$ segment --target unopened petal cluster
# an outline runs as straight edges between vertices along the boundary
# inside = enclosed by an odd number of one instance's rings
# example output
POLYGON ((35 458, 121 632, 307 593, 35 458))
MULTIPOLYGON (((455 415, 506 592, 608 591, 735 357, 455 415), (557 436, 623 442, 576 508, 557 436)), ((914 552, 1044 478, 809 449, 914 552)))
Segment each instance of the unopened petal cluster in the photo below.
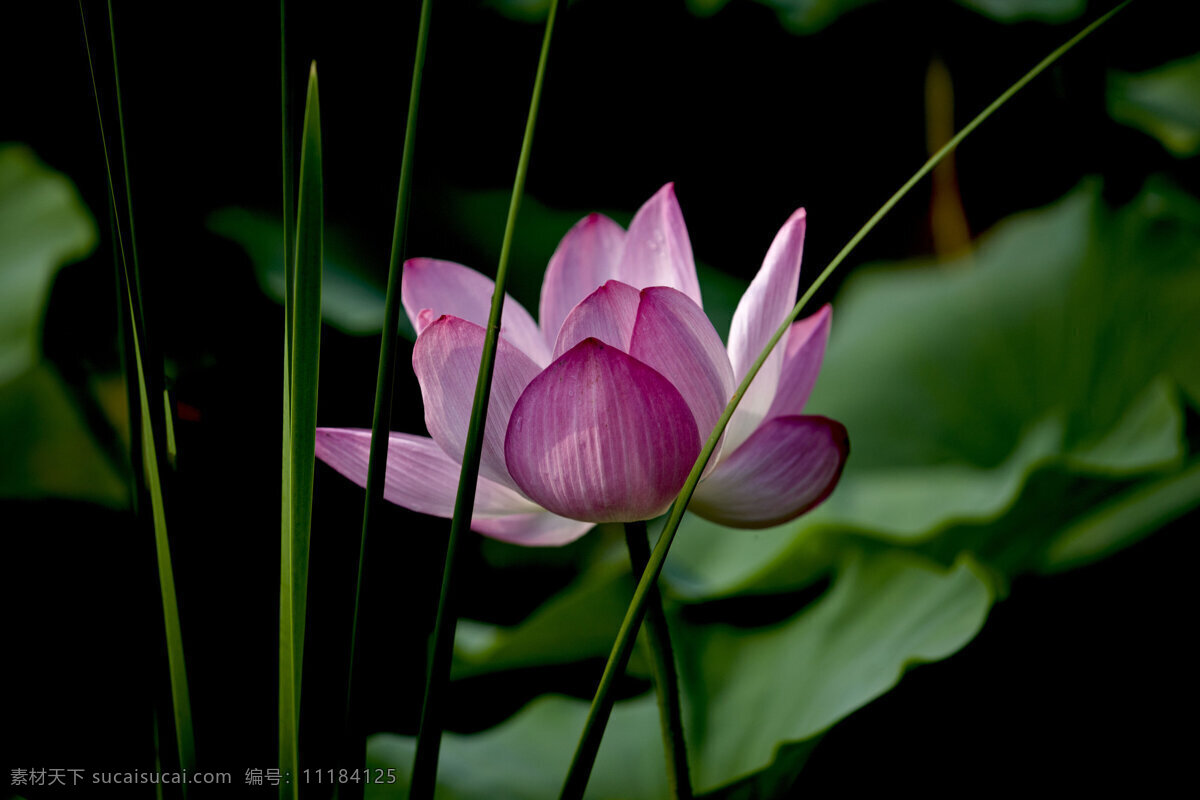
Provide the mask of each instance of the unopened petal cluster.
MULTIPOLYGON (((774 239, 759 272, 737 307, 726 347, 704 313, 690 242, 672 185, 666 185, 639 210, 627 231, 603 215, 590 214, 568 232, 551 258, 542 287, 538 321, 507 295, 483 442, 472 528, 488 536, 525 545, 559 545, 579 538, 595 523, 643 520, 662 514, 674 499, 735 388, 792 307, 797 291, 805 226, 803 209, 792 215, 774 239)), ((768 359, 739 406, 692 499, 691 511, 728 526, 755 528, 782 523, 815 506, 833 490, 849 449, 841 423, 801 412, 818 375, 829 332, 831 312, 828 306, 796 324, 768 359)), ((385 498, 418 512, 451 517, 494 285, 487 277, 457 263, 417 258, 406 263, 401 298, 418 335, 412 362, 422 391, 428 437, 391 433, 385 498)), ((365 484, 370 431, 322 427, 317 433, 317 456, 360 486, 365 484)))

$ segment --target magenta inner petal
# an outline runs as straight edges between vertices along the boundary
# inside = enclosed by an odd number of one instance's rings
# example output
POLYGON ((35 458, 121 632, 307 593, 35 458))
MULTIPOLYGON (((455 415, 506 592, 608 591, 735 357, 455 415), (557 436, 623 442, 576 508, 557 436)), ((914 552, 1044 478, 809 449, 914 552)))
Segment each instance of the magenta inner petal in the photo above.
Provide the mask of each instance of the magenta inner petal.
POLYGON ((680 392, 692 413, 702 440, 706 440, 732 394, 734 387, 733 373, 723 343, 708 318, 700 308, 681 292, 667 287, 654 287, 643 290, 629 353, 667 378, 680 392))
POLYGON ((594 338, 628 354, 641 300, 641 292, 626 284, 612 280, 592 292, 575 306, 566 317, 558 334, 553 353, 555 360, 585 339, 594 338))
MULTIPOLYGON (((738 304, 731 325, 728 343, 728 350, 736 381, 741 381, 777 329, 788 316, 796 300, 805 230, 805 211, 801 209, 793 213, 777 234, 770 247, 758 272, 738 304)), ((726 431, 726 448, 730 450, 740 446, 767 416, 776 394, 783 361, 785 342, 781 342, 770 354, 743 397, 726 431)))
POLYGON ((639 289, 654 286, 666 286, 680 290, 698 305, 702 306, 700 291, 690 240, 672 184, 667 184, 645 203, 635 216, 626 235, 621 261, 614 277, 639 289))
POLYGON ((783 416, 765 422, 699 485, 690 505, 690 510, 717 523, 742 528, 761 528, 783 523, 816 506, 832 492, 841 474, 849 448, 846 430, 840 423, 821 416, 783 416))
POLYGON ((559 244, 548 265, 542 286, 539 309, 539 319, 544 338, 549 343, 553 343, 563 321, 572 309, 598 287, 615 277, 626 233, 619 225, 601 214, 593 213, 576 223, 559 244))
POLYGON ((698 454, 701 444, 694 419, 679 391, 657 371, 613 347, 589 337, 555 361, 529 384, 513 410, 504 444, 509 473, 528 497, 557 515, 590 522, 625 522, 652 518, 665 511, 681 487, 698 454))
POLYGON ((801 414, 816 382, 820 371, 829 335, 832 313, 831 307, 827 304, 815 313, 791 326, 785 343, 779 347, 785 351, 778 385, 773 402, 766 416, 772 417, 801 414))

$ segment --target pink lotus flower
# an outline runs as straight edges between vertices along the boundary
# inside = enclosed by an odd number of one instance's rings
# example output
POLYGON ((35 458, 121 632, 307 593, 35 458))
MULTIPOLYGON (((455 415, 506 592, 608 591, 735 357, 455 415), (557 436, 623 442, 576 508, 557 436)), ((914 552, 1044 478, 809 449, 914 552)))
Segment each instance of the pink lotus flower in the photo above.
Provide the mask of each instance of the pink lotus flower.
MULTIPOLYGON (((795 212, 775 237, 759 272, 738 305, 726 348, 704 313, 689 239, 672 185, 666 185, 639 210, 627 232, 599 213, 582 219, 564 237, 550 261, 541 291, 540 325, 511 297, 506 298, 484 439, 472 527, 482 534, 523 545, 558 545, 573 541, 599 522, 649 519, 664 512, 677 494, 735 387, 795 302, 805 227, 804 210, 795 212)), ((718 523, 755 529, 788 521, 821 502, 836 485, 849 448, 845 429, 838 421, 800 414, 820 370, 832 314, 828 306, 796 324, 765 364, 736 411, 692 501, 690 510, 718 523)), ((493 287, 492 280, 462 265, 430 259, 407 261, 401 290, 405 309, 419 335, 412 354, 431 438, 391 433, 385 499, 421 513, 451 517, 493 287)), ((317 456, 352 481, 365 486, 370 430, 321 428, 317 432, 317 456)))

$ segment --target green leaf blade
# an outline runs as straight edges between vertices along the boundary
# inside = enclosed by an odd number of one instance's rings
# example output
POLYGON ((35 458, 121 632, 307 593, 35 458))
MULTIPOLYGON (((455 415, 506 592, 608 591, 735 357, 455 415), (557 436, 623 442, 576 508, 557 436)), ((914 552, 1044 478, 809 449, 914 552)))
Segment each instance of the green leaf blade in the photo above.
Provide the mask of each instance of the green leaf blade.
POLYGON ((280 636, 280 767, 294 777, 289 785, 281 787, 281 795, 294 797, 298 792, 298 734, 302 676, 313 481, 315 466, 315 436, 321 324, 321 289, 323 241, 323 186, 319 99, 315 63, 310 70, 301 153, 296 231, 296 252, 292 328, 287 334, 289 364, 285 386, 284 513, 281 555, 280 636))

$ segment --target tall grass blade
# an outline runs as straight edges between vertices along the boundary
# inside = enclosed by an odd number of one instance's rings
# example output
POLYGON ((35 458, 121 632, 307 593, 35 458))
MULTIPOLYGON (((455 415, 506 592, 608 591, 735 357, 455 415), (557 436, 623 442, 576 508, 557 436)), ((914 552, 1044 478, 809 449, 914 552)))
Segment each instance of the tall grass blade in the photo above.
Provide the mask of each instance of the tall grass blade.
POLYGON ((895 193, 881 207, 841 250, 802 296, 755 361, 733 395, 700 453, 695 464, 671 509, 667 522, 636 589, 615 641, 595 696, 561 794, 561 798, 582 798, 587 784, 614 701, 613 690, 616 678, 625 671, 639 627, 645 614, 651 587, 655 585, 684 513, 704 469, 737 406, 768 356, 810 299, 848 255, 893 207, 924 177, 972 132, 1022 88, 1133 0, 1125 0, 1054 51, 1012 85, 939 150, 895 193))
MULTIPOLYGON (((291 540, 290 489, 291 462, 290 457, 291 403, 291 348, 295 259, 293 156, 291 142, 290 101, 286 52, 286 0, 280 0, 281 123, 284 239, 284 258, 283 271, 285 276, 282 389, 281 440, 281 514, 281 573, 279 679, 278 713, 279 760, 281 768, 288 757, 293 768, 298 760, 298 754, 294 746, 297 723, 293 691, 290 682, 284 679, 285 663, 290 663, 291 642, 285 642, 284 605, 285 592, 290 598, 291 573, 285 553, 289 553, 291 540)), ((281 789, 280 797, 289 795, 281 789)))
MULTIPOLYGON (((350 648, 350 668, 346 702, 345 723, 351 768, 363 768, 365 759, 364 731, 359 730, 354 692, 361 668, 359 651, 360 617, 368 543, 374 517, 383 500, 395 373, 395 349, 401 304, 401 287, 402 267, 409 214, 417 115, 430 23, 432 0, 422 0, 401 164, 388 276, 384 321, 378 366, 371 441, 358 563, 350 648)), ((347 786, 352 791, 357 783, 347 786)))
MULTIPOLYGON (((107 186, 125 291, 122 305, 128 309, 130 324, 128 332, 132 342, 140 411, 142 478, 150 500, 163 612, 176 740, 181 770, 192 771, 195 765, 195 743, 184 655, 159 468, 160 457, 152 417, 154 406, 148 401, 147 376, 142 345, 144 317, 140 316, 136 298, 142 296, 133 265, 136 261, 125 244, 120 226, 116 189, 103 121, 94 63, 83 6, 81 1, 79 7, 105 163, 107 186)), ((114 63, 114 76, 116 80, 116 51, 110 6, 109 17, 114 63)), ((126 197, 129 197, 129 174, 127 158, 125 162, 126 197)), ((123 117, 118 114, 122 144, 125 140, 123 117)), ((132 232, 132 205, 128 204, 128 223, 132 232)), ((119 79, 116 88, 120 108, 119 79)))
POLYGON ((489 315, 447 550, 417 744, 410 797, 419 800, 434 797, 441 736, 441 703, 448 683, 456 621, 453 598, 457 544, 463 532, 470 527, 481 455, 482 435, 485 422, 501 321, 508 264, 519 207, 527 174, 537 116, 559 0, 551 1, 499 259, 491 308, 489 315))
POLYGON ((285 486, 288 529, 282 532, 281 545, 279 680, 279 767, 291 780, 280 786, 281 797, 298 797, 299 757, 298 740, 313 481, 315 465, 315 437, 321 320, 320 316, 323 236, 323 196, 320 115, 315 62, 310 69, 302 141, 296 230, 293 327, 290 333, 289 430, 284 452, 289 477, 285 486))
POLYGON ((288 501, 289 496, 290 464, 288 456, 291 407, 290 392, 291 370, 291 337, 293 329, 293 311, 295 227, 294 169, 291 139, 291 110, 286 51, 286 0, 280 0, 281 119, 284 241, 284 262, 285 288, 283 305, 285 318, 283 350, 283 398, 282 421, 281 529, 285 537, 291 530, 288 501))
MULTIPOLYGON (((139 402, 142 409, 143 465, 145 479, 151 502, 158 569, 161 589, 175 727, 181 770, 192 771, 195 765, 195 746, 181 632, 158 463, 158 455, 149 412, 150 406, 139 338, 135 327, 132 332, 138 382, 139 402)), ((134 312, 132 293, 127 293, 130 315, 134 312)))
POLYGON ((169 392, 164 388, 162 395, 163 399, 166 442, 166 453, 168 462, 173 469, 176 465, 177 449, 174 430, 173 417, 169 392))

